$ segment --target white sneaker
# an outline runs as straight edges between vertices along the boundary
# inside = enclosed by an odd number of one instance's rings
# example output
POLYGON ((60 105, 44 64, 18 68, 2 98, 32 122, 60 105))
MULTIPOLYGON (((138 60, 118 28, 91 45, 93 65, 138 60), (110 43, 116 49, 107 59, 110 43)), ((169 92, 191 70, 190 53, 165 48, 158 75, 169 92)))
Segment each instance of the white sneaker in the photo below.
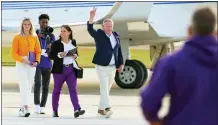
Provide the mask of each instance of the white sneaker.
POLYGON ((22 117, 29 117, 30 114, 29 109, 25 110, 26 109, 22 108, 19 110, 19 116, 22 117))
POLYGON ((22 117, 26 116, 25 115, 24 110, 24 108, 20 108, 19 112, 19 116, 22 117))
POLYGON ((36 114, 40 114, 40 106, 39 105, 35 105, 34 110, 34 111, 36 114))
POLYGON ((45 114, 45 110, 44 112, 45 108, 46 107, 40 107, 40 114, 45 114))

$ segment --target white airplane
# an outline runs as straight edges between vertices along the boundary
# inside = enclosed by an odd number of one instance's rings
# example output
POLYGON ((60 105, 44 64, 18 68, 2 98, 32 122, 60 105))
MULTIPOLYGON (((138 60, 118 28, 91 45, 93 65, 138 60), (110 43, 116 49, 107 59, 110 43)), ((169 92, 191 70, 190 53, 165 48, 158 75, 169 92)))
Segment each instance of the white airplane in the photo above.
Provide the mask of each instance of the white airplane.
MULTIPOLYGON (((78 41, 83 41, 83 43, 90 42, 94 43, 93 40, 87 31, 86 24, 89 18, 89 13, 93 6, 97 8, 95 24, 96 28, 100 26, 105 18, 111 18, 114 22, 114 30, 120 33, 121 44, 125 65, 123 72, 116 74, 115 80, 118 86, 122 88, 140 88, 144 84, 147 79, 148 75, 147 69, 143 63, 137 60, 131 60, 129 49, 129 45, 150 45, 150 57, 152 61, 151 69, 155 63, 160 57, 169 52, 174 51, 174 42, 177 42, 186 40, 187 33, 187 29, 190 24, 192 14, 197 8, 207 6, 213 9, 217 12, 217 2, 168 2, 73 2, 67 1, 69 2, 2 2, 2 25, 3 30, 16 29, 20 26, 20 21, 24 17, 30 17, 33 21, 34 24, 38 24, 38 16, 42 13, 46 13, 51 17, 50 25, 53 27, 59 27, 63 24, 67 24, 72 26, 75 37, 78 41)), ((60 32, 59 30, 54 32, 57 36, 60 32)), ((3 31, 3 40, 4 38, 4 32, 13 32, 11 31, 3 31)))

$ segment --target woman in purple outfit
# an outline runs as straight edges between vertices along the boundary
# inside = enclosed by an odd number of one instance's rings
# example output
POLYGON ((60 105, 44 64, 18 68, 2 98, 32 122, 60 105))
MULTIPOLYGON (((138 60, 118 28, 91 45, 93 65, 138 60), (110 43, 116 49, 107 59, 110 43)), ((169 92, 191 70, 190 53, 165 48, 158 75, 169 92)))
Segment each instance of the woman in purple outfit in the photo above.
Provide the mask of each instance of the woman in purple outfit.
POLYGON ((52 97, 53 117, 59 117, 58 114, 58 106, 60 94, 62 87, 63 83, 66 81, 69 90, 71 101, 73 105, 74 109, 74 117, 76 118, 85 113, 85 110, 81 110, 81 108, 78 100, 77 85, 77 76, 76 72, 75 72, 78 67, 76 60, 77 56, 78 58, 78 54, 77 52, 72 56, 67 56, 67 52, 70 50, 74 49, 76 46, 76 40, 74 40, 72 36, 72 32, 71 28, 67 25, 63 25, 61 28, 61 32, 60 39, 59 39, 52 44, 51 51, 49 55, 50 58, 54 61, 52 70, 54 81, 54 87, 52 95, 52 97))

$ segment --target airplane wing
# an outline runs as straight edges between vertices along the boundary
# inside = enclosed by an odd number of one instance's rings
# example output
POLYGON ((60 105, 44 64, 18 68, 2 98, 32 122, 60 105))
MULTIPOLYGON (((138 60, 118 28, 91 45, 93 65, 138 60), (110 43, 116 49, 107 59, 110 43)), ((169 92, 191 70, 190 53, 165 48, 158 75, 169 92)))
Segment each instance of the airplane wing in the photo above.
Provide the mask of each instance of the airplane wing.
MULTIPOLYGON (((115 2, 108 13, 103 16, 100 17, 102 18, 98 18, 93 22, 96 24, 102 24, 103 20, 107 18, 111 18, 114 22, 133 22, 142 21, 147 22, 150 11, 152 7, 153 2, 115 2), (136 10, 144 10, 142 11, 134 11, 136 10)), ((71 23, 67 24, 70 25, 83 25, 87 23, 89 15, 87 15, 87 20, 83 22, 71 23)), ((100 10, 99 11, 97 6, 97 10, 96 15, 98 15, 100 10)), ((58 23, 57 25, 53 25, 56 26, 60 26, 58 23)))
POLYGON ((187 29, 191 22, 191 17, 195 10, 201 7, 209 7, 213 9, 217 14, 217 2, 198 2, 192 1, 194 2, 189 2, 183 1, 185 2, 164 2, 154 3, 154 5, 151 10, 150 13, 148 20, 148 22, 154 29, 160 37, 174 37, 178 38, 179 37, 183 37, 187 36, 187 29))
POLYGON ((100 23, 100 25, 105 18, 110 18, 115 22, 131 22, 144 21, 146 22, 148 18, 149 14, 153 4, 153 2, 116 2, 111 9, 108 14, 106 14, 103 18, 96 21, 96 23, 100 23), (141 11, 136 11, 138 10, 143 10, 141 11))
MULTIPOLYGON (((147 38, 151 35, 154 39, 155 37, 170 38, 174 38, 179 40, 183 40, 186 39, 187 33, 187 29, 190 24, 192 15, 196 9, 207 6, 215 10, 216 12, 217 8, 217 2, 116 2, 107 14, 101 18, 96 20, 95 21, 96 24, 102 24, 103 20, 107 18, 111 18, 114 22, 118 23, 122 22, 123 23, 128 23, 128 28, 131 29, 130 24, 135 22, 136 23, 141 23, 141 25, 137 27, 136 25, 132 27, 134 27, 131 32, 134 34, 141 32, 141 34, 146 32, 147 36, 147 38), (150 24, 146 26, 144 25, 144 28, 142 22, 150 24), (139 10, 141 11, 136 11, 139 10)), ((81 25, 86 24, 86 22, 82 22, 81 25)), ((98 9, 97 12, 98 14, 98 9)), ((71 24, 74 25, 76 24, 71 24)))

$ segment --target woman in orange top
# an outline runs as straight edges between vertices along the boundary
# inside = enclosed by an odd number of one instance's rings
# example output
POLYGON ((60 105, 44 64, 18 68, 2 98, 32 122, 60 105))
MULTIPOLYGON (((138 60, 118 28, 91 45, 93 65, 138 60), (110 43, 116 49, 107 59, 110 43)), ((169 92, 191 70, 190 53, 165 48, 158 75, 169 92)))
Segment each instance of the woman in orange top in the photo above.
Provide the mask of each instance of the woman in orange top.
POLYGON ((41 54, 41 50, 38 38, 34 30, 31 20, 27 18, 25 18, 22 22, 21 26, 21 30, 20 33, 15 36, 12 43, 12 57, 16 62, 16 70, 17 78, 19 86, 20 91, 21 103, 21 108, 19 111, 19 116, 22 117, 28 117, 30 114, 28 106, 29 104, 29 100, 31 92, 33 81, 34 83, 34 78, 36 67, 40 60, 41 54), (32 61, 29 56, 30 53, 32 53, 35 58, 31 58, 35 60, 32 61))

